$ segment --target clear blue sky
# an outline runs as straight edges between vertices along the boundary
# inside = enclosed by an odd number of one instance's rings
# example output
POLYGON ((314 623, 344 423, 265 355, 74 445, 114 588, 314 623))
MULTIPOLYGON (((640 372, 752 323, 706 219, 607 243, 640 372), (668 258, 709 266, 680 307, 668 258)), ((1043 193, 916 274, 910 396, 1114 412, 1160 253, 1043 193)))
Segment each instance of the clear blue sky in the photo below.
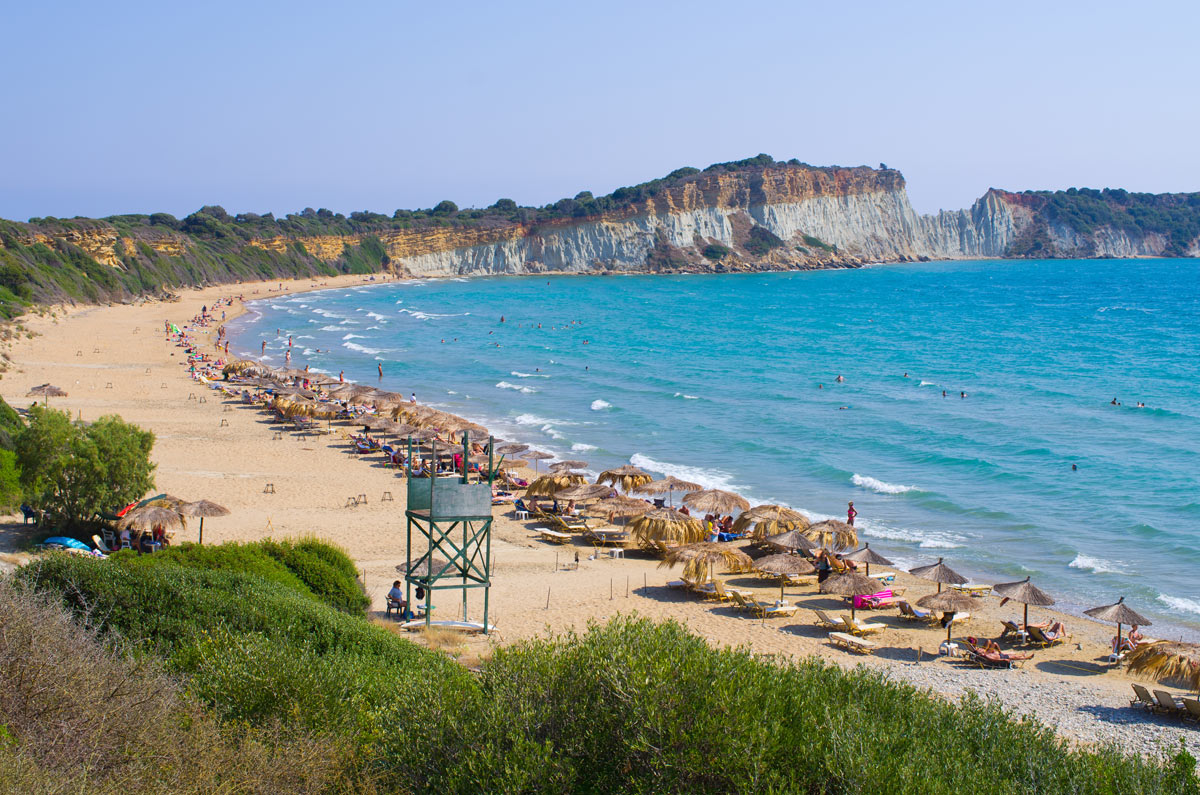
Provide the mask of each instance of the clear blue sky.
POLYGON ((586 189, 600 194, 674 170, 765 153, 815 164, 886 164, 903 170, 918 211, 965 207, 988 188, 1120 187, 1152 192, 1200 190, 1200 149, 1197 145, 1200 6, 1194 3, 675 2, 254 2, 52 2, 6 4, 0 65, 6 78, 0 108, 0 217, 15 218, 165 211, 182 216, 207 203, 235 211, 288 213, 309 206, 344 211, 428 207, 447 197, 462 206, 484 206, 501 197, 541 205, 586 189))

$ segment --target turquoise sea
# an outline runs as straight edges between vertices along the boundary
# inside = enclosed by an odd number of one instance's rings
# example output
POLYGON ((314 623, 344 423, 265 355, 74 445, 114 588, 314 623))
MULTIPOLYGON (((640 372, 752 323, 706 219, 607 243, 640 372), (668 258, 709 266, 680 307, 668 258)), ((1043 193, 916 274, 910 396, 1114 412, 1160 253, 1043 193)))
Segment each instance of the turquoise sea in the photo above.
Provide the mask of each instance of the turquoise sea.
POLYGON ((952 567, 983 582, 1032 578, 1068 611, 1111 602, 1120 596, 1155 620, 1155 636, 1196 636, 1200 629, 1200 263, 1194 260, 1089 261, 983 261, 872 266, 864 269, 750 275, 518 277, 411 281, 256 300, 251 313, 231 325, 232 351, 256 358, 265 339, 270 363, 282 364, 289 334, 295 343, 292 364, 375 384, 380 362, 385 386, 483 423, 501 438, 525 441, 563 457, 586 459, 592 472, 630 461, 649 470, 740 492, 755 502, 783 502, 815 516, 842 516, 853 499, 862 537, 904 568, 944 556, 952 567))

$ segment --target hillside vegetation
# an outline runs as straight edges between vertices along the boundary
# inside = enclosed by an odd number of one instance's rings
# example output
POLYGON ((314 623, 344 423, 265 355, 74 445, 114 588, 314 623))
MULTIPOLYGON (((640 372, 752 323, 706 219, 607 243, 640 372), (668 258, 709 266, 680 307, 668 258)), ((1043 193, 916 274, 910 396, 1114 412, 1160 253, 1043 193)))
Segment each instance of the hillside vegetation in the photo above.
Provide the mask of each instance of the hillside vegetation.
MULTIPOLYGON (((1159 763, 1125 755, 1117 747, 1079 751, 1034 722, 1011 720, 999 707, 973 700, 954 706, 864 670, 848 672, 815 660, 800 662, 755 657, 743 650, 715 650, 680 625, 620 616, 602 627, 497 649, 477 673, 331 602, 278 559, 269 545, 246 544, 98 560, 52 554, 20 570, 11 584, 0 583, 0 656, 0 784, 19 791, 482 792, 595 793, 864 792, 930 793, 1001 792, 1199 793, 1194 759, 1181 751, 1159 763), (100 706, 109 692, 117 693, 108 711, 100 706)), ((337 550, 312 540, 300 543, 344 578, 352 576, 337 550)))

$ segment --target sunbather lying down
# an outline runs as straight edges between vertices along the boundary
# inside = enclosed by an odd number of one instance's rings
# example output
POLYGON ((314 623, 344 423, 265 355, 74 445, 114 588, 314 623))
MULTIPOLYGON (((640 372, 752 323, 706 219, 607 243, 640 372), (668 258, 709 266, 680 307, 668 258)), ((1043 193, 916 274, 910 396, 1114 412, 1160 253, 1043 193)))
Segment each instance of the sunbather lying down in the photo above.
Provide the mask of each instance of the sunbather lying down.
POLYGON ((985 656, 1002 660, 1013 660, 1011 661, 1032 659, 1033 655, 1029 654, 1026 655, 1002 651, 998 644, 994 640, 987 638, 981 639, 969 636, 966 641, 974 647, 977 652, 985 656))

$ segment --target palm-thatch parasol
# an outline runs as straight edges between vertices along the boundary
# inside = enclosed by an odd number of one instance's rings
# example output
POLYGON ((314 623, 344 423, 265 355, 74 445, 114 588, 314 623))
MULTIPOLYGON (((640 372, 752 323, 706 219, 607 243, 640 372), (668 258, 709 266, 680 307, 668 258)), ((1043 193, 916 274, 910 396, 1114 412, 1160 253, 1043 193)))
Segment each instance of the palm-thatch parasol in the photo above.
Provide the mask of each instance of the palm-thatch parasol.
POLYGON ((784 594, 784 586, 789 575, 813 574, 817 569, 811 563, 802 557, 790 554, 773 554, 759 559, 754 562, 754 568, 761 572, 778 576, 780 580, 780 598, 782 601, 784 594))
POLYGON ((202 545, 203 541, 203 533, 204 519, 210 517, 216 517, 228 515, 230 511, 223 506, 208 500, 200 500, 183 504, 179 509, 179 513, 184 516, 200 517, 198 543, 202 545))
POLYGON ((653 480, 652 476, 636 466, 628 464, 621 467, 599 473, 596 483, 610 483, 627 493, 636 489, 640 486, 647 484, 653 480))
POLYGON ((529 449, 529 445, 518 443, 505 443, 497 446, 495 452, 502 455, 514 455, 523 453, 529 449))
POLYGON ((565 460, 554 463, 548 467, 549 471, 554 473, 570 470, 578 469, 587 466, 587 462, 578 460, 565 460))
POLYGON ((673 476, 669 476, 660 480, 651 481, 640 486, 634 490, 638 493, 655 495, 657 494, 668 493, 671 505, 673 506, 673 491, 679 491, 683 493, 688 493, 703 490, 701 485, 679 479, 673 476))
POLYGON ((65 397, 69 394, 60 388, 49 383, 33 387, 27 394, 27 397, 39 397, 43 398, 46 406, 48 407, 48 397, 65 397))
POLYGON ((437 438, 438 433, 435 429, 429 428, 422 428, 413 431, 402 438, 408 439, 410 438, 415 442, 429 441, 437 438))
POLYGON ((914 575, 938 583, 938 593, 941 593, 941 584, 962 584, 968 582, 966 578, 951 569, 943 563, 944 558, 939 558, 936 563, 917 567, 909 571, 914 575))
POLYGON ((512 469, 527 466, 529 462, 518 459, 505 459, 497 463, 496 467, 503 469, 512 469))
POLYGON ((843 555, 843 559, 852 561, 856 563, 864 563, 866 567, 865 573, 869 576, 869 566, 872 564, 889 566, 894 565, 890 560, 869 549, 869 543, 865 543, 863 548, 847 554, 843 555))
MULTIPOLYGON (((945 613, 953 614, 962 611, 968 612, 973 609, 975 604, 971 596, 956 590, 949 590, 928 595, 918 600, 917 605, 924 608, 941 611, 945 613)), ((947 641, 950 640, 952 622, 943 618, 947 631, 947 641)))
MULTIPOLYGON (((853 597, 878 593, 882 589, 879 581, 855 572, 846 572, 828 578, 820 586, 821 593, 853 597)), ((851 615, 853 619, 855 610, 851 601, 851 615)))
POLYGON ((1024 604, 1024 626, 1028 626, 1028 608, 1030 604, 1038 606, 1049 606, 1055 603, 1052 597, 1032 584, 1028 576, 1024 580, 1015 582, 998 584, 992 587, 992 592, 1003 597, 1001 604, 1009 600, 1017 601, 1024 604))
POLYGON ((716 489, 709 489, 689 493, 685 495, 682 501, 684 505, 693 510, 700 511, 706 514, 729 514, 735 511, 744 511, 750 508, 749 502, 740 496, 727 491, 716 489))
POLYGON ((549 459, 555 457, 551 454, 546 452, 533 450, 528 452, 523 453, 524 458, 534 461, 535 475, 537 474, 538 464, 539 461, 549 459))
POLYGON ((570 486, 560 490, 554 494, 555 499, 582 502, 601 499, 609 496, 613 493, 613 489, 606 485, 582 483, 570 486))
POLYGON ((806 528, 811 524, 804 515, 794 510, 780 505, 766 504, 753 507, 741 513, 733 523, 733 533, 742 534, 752 529, 752 537, 758 539, 768 535, 781 533, 786 531, 806 528))
POLYGON ((810 551, 817 549, 818 545, 806 537, 802 531, 793 529, 765 537, 763 541, 780 550, 791 551, 801 550, 810 551))
POLYGON ((178 510, 158 505, 146 505, 128 512, 118 523, 118 527, 122 529, 128 529, 141 533, 150 531, 157 526, 172 530, 182 528, 184 522, 178 510))
POLYGON ((526 497, 546 497, 551 498, 556 497, 557 493, 567 487, 586 483, 586 479, 583 475, 568 472, 544 475, 531 482, 526 491, 526 497))
POLYGON ((703 524, 694 518, 669 508, 653 508, 633 520, 629 525, 634 538, 644 545, 653 547, 657 541, 675 544, 687 544, 705 540, 706 532, 703 524))
POLYGON ((1141 644, 1126 657, 1129 673, 1145 674, 1156 679, 1174 679, 1186 681, 1190 687, 1200 692, 1200 644, 1166 641, 1141 644))
POLYGON ((1124 595, 1115 603, 1110 605, 1092 608, 1084 611, 1084 614, 1103 621, 1116 623, 1118 632, 1115 649, 1119 651, 1121 647, 1121 630, 1122 624, 1145 626, 1153 625, 1151 621, 1142 616, 1124 603, 1124 595))
POLYGON ((823 547, 831 549, 842 549, 857 546, 858 538, 854 527, 839 520, 829 519, 811 525, 803 531, 806 536, 823 547))
POLYGON ((642 515, 654 509, 653 505, 645 501, 632 498, 622 495, 616 495, 602 500, 594 506, 596 510, 610 517, 621 516, 625 517, 642 515))
POLYGON ((659 567, 671 567, 685 562, 684 577, 701 584, 711 579, 712 568, 713 564, 722 564, 735 571, 743 571, 749 569, 753 563, 750 557, 745 553, 729 544, 701 541, 672 547, 667 550, 659 567))
POLYGON ((394 567, 398 573, 404 575, 410 575, 416 578, 428 581, 434 575, 438 575, 448 569, 452 568, 452 564, 440 558, 430 557, 421 562, 414 564, 410 569, 406 563, 394 567))

